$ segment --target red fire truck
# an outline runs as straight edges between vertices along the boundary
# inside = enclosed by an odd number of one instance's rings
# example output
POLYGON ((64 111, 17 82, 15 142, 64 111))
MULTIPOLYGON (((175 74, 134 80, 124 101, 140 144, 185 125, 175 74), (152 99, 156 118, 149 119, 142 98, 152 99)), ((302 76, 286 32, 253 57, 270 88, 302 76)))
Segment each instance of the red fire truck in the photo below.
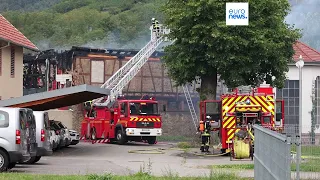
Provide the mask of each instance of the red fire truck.
POLYGON ((276 131, 282 131, 284 123, 284 105, 283 100, 275 100, 275 93, 273 92, 273 88, 268 85, 260 85, 262 86, 253 89, 253 88, 246 92, 241 91, 241 89, 237 88, 231 93, 221 95, 221 100, 207 100, 200 102, 200 121, 211 120, 211 127, 213 131, 218 131, 219 136, 222 147, 220 152, 225 153, 229 153, 235 133, 242 129, 245 131, 248 124, 258 124, 276 131))
POLYGON ((158 108, 158 102, 152 97, 145 96, 138 100, 127 100, 122 96, 117 99, 110 108, 106 106, 98 106, 96 107, 89 102, 85 102, 85 117, 82 122, 81 131, 81 135, 89 139, 93 140, 102 139, 106 140, 115 141, 119 144, 124 144, 129 141, 141 141, 145 140, 150 144, 156 144, 156 137, 162 135, 162 131, 161 126, 162 126, 161 117, 158 108))

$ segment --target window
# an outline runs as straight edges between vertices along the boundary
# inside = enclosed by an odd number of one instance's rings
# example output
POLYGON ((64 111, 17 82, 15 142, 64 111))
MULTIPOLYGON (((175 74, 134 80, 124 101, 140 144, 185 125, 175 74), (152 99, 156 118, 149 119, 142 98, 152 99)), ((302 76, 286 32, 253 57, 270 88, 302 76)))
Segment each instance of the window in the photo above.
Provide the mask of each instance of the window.
POLYGON ((156 115, 160 114, 158 112, 158 104, 156 103, 143 103, 137 102, 139 103, 130 103, 130 114, 133 115, 156 115))
POLYGON ((9 126, 9 114, 8 113, 4 111, 0 111, 0 128, 5 128, 9 126))
POLYGON ((316 113, 315 111, 316 117, 316 124, 320 124, 320 112, 319 114, 320 110, 320 76, 317 76, 316 80, 315 81, 315 92, 316 108, 316 113))
POLYGON ((206 105, 206 113, 209 114, 217 114, 221 111, 218 110, 220 109, 219 107, 219 103, 217 102, 207 102, 206 105))
POLYGON ((126 118, 128 116, 128 112, 127 103, 122 103, 121 106, 121 114, 124 114, 126 118))
POLYGON ((11 78, 14 78, 15 72, 15 50, 14 46, 11 46, 11 57, 10 68, 10 72, 11 78))
POLYGON ((299 111, 299 80, 286 80, 285 85, 286 86, 282 89, 277 89, 276 95, 278 100, 284 100, 285 121, 285 124, 296 124, 298 123, 299 111))
POLYGON ((44 113, 44 128, 48 130, 50 130, 49 117, 47 113, 44 113))
POLYGON ((264 117, 263 119, 264 123, 270 123, 271 119, 271 117, 264 117))

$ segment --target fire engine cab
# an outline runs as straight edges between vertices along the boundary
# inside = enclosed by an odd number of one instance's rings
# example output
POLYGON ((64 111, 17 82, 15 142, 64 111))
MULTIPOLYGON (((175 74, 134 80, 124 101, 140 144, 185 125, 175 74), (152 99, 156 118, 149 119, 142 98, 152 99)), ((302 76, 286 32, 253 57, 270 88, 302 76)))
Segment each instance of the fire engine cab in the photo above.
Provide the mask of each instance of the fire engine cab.
POLYGON ((156 137, 162 135, 162 131, 161 126, 162 126, 161 117, 158 108, 158 103, 154 97, 148 97, 147 95, 138 100, 129 100, 124 98, 124 96, 119 96, 110 108, 106 106, 95 106, 89 102, 85 102, 84 120, 82 121, 81 132, 82 136, 85 136, 93 140, 98 139, 108 139, 111 141, 116 141, 120 144, 124 144, 129 141, 141 141, 145 140, 150 144, 156 144, 156 137))
POLYGON ((282 131, 284 122, 284 105, 283 100, 275 100, 275 94, 273 88, 268 83, 256 88, 235 88, 232 92, 221 95, 221 100, 206 100, 200 102, 200 121, 209 120, 211 123, 212 131, 218 131, 219 137, 222 145, 221 152, 225 153, 229 152, 232 145, 232 141, 235 134, 242 129, 242 130, 247 131, 247 125, 258 124, 276 131, 282 131))

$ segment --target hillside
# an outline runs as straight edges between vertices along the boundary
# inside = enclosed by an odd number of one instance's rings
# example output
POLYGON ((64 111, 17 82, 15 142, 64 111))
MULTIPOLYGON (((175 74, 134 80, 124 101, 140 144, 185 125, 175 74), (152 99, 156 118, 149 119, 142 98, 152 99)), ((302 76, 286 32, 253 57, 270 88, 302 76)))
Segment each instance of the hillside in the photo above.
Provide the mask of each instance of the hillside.
MULTIPOLYGON (((61 49, 68 49, 72 46, 93 46, 97 48, 104 48, 108 47, 117 48, 141 48, 149 39, 149 32, 148 28, 151 24, 151 18, 156 17, 161 20, 161 16, 158 10, 158 8, 164 0, 55 0, 45 6, 41 6, 40 10, 34 11, 30 10, 31 4, 36 4, 43 3, 50 0, 19 0, 20 3, 16 3, 16 5, 9 5, 11 10, 2 13, 7 19, 37 45, 42 50, 50 48, 61 49)), ((1 7, 3 7, 2 2, 10 3, 10 0, 0 0, 1 7)))
POLYGON ((45 9, 49 8, 56 4, 60 2, 62 0, 0 0, 0 13, 11 10, 28 11, 33 11, 45 9))
MULTIPOLYGON (((88 46, 98 48, 134 48, 139 49, 149 41, 149 33, 148 28, 151 23, 151 18, 155 17, 159 19, 161 24, 162 16, 158 9, 165 0, 13 0, 0 0, 0 12, 42 50, 51 48, 60 49, 70 49, 71 46, 88 46)), ((292 4, 292 11, 287 17, 286 21, 290 24, 295 24, 296 27, 302 29, 303 35, 301 41, 320 51, 320 37, 318 32, 320 29, 320 20, 318 10, 319 0, 304 0, 300 1, 290 0, 292 4)))

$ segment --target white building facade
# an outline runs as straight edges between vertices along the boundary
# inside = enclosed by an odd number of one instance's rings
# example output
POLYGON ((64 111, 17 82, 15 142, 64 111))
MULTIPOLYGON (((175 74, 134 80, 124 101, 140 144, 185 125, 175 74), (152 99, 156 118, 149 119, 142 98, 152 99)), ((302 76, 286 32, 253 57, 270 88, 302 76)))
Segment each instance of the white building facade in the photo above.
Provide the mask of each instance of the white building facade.
MULTIPOLYGON (((305 62, 304 66, 302 69, 302 133, 305 134, 309 133, 311 130, 311 113, 313 106, 312 100, 312 96, 313 86, 315 86, 315 96, 317 101, 316 114, 316 133, 320 133, 320 129, 318 128, 318 124, 320 124, 320 62, 305 62)), ((293 124, 298 125, 299 121, 299 69, 293 64, 289 64, 289 70, 287 74, 288 79, 285 83, 285 87, 282 89, 276 89, 276 95, 277 99, 281 99, 284 100, 285 112, 285 124, 293 124)))

